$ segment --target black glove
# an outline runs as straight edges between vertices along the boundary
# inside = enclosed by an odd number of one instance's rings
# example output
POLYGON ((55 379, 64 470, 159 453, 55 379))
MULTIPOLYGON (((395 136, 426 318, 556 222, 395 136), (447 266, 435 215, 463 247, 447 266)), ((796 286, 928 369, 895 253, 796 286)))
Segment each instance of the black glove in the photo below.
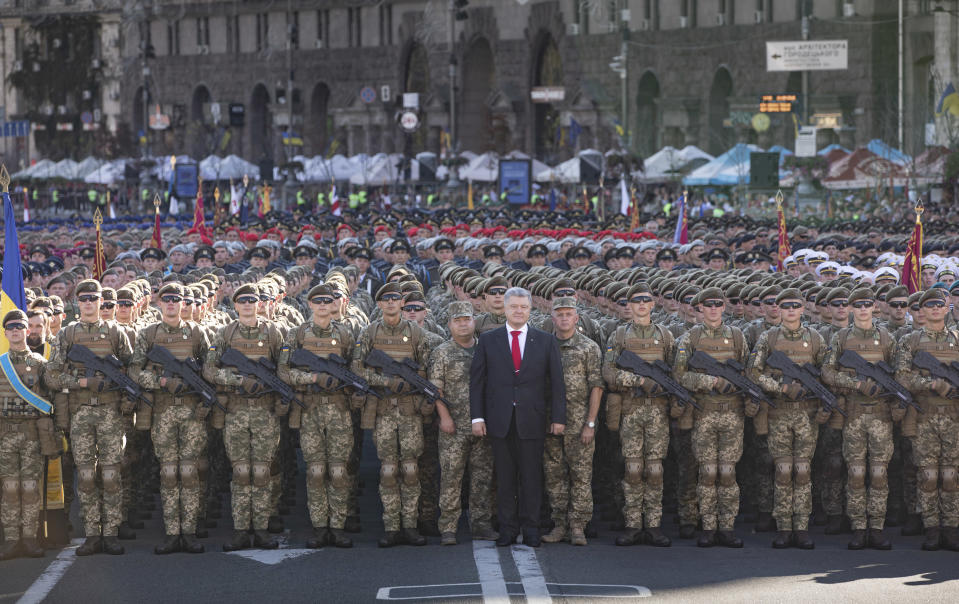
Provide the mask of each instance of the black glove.
POLYGON ((178 377, 170 377, 166 379, 166 384, 163 388, 165 391, 171 394, 177 394, 181 392, 184 385, 182 379, 178 377))
POLYGON ((244 377, 242 380, 241 387, 246 393, 251 394, 255 394, 259 393, 263 389, 261 384, 257 381, 251 377, 244 377))
POLYGON ((389 388, 393 393, 398 395, 406 393, 410 391, 409 385, 406 381, 401 378, 397 377, 392 377, 388 385, 389 388))

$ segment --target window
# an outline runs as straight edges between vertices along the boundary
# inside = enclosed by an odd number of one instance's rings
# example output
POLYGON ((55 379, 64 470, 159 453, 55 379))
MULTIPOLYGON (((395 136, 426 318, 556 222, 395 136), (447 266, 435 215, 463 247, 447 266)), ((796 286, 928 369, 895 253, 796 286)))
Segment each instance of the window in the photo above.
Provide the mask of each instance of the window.
POLYGON ((258 13, 256 16, 256 49, 258 52, 264 50, 269 47, 269 13, 258 13))
POLYGON ((328 9, 319 9, 316 14, 317 23, 316 24, 317 47, 323 47, 329 39, 329 22, 330 18, 328 9))
POLYGON ((180 24, 178 20, 176 21, 169 21, 167 27, 167 47, 169 55, 180 55, 180 24))
POLYGON ((210 40, 209 17, 200 17, 196 19, 196 43, 198 47, 209 46, 210 40))
POLYGON ((381 4, 379 7, 379 22, 380 46, 389 46, 393 44, 393 33, 392 4, 381 4))
POLYGON ((575 23, 579 26, 579 31, 580 35, 587 35, 589 32, 589 20, 590 2, 587 0, 574 0, 575 23))
POLYGON ((348 8, 349 47, 358 47, 362 46, 362 38, 361 34, 362 30, 362 14, 360 6, 355 8, 348 8))
POLYGON ((287 30, 290 46, 293 49, 299 49, 299 13, 297 12, 287 13, 287 30))

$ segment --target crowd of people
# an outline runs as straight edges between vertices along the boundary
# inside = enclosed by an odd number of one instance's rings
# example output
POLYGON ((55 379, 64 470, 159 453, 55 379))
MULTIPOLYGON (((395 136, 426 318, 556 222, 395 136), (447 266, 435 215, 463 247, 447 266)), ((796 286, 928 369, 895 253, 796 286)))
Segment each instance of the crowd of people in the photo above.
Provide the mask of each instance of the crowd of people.
POLYGON ((76 554, 122 554, 159 488, 165 537, 155 553, 201 552, 227 492, 233 534, 222 549, 274 548, 303 473, 312 528, 306 547, 349 547, 360 526, 358 473, 364 430, 370 430, 380 466, 378 484, 384 528, 378 546, 456 544, 464 510, 472 538, 511 544, 522 527, 524 543, 587 543, 607 521, 618 545, 670 546, 662 514, 676 513, 679 539, 696 539, 699 546, 743 547, 736 522, 774 533, 772 547, 814 548, 809 525, 825 525, 826 534, 850 533, 849 549, 891 549, 891 525, 906 535, 925 534, 922 549, 959 549, 959 370, 958 224, 940 208, 928 207, 920 288, 913 293, 900 283, 907 240, 915 222, 794 220, 788 237, 794 251, 777 271, 777 224, 728 214, 688 220, 688 243, 673 243, 676 219, 659 212, 643 216, 636 229, 622 215, 602 223, 583 213, 497 208, 270 214, 242 226, 236 216, 212 228, 165 228, 155 237, 153 220, 121 220, 104 224, 105 271, 94 279, 97 252, 92 225, 62 219, 34 222, 19 232, 27 306, 1 317, 10 350, 0 381, 1 559, 45 554, 37 532, 45 458, 61 457, 67 510, 78 498, 84 540, 76 554), (518 377, 532 349, 557 347, 563 374, 545 411, 508 438, 542 440, 541 463, 518 469, 502 464, 504 431, 480 411, 477 339, 502 329, 502 357, 511 357, 518 377), (512 489, 503 467, 543 477, 543 508, 533 492, 512 489))

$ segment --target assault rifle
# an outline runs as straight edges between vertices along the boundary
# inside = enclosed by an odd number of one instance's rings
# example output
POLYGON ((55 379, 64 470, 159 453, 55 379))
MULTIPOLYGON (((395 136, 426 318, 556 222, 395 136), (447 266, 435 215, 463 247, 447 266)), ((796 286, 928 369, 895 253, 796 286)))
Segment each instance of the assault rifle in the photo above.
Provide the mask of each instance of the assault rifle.
POLYGON ((741 363, 729 358, 724 362, 719 362, 707 353, 697 350, 688 360, 688 366, 713 376, 721 377, 731 384, 743 394, 749 396, 752 401, 757 404, 761 402, 767 403, 770 407, 775 408, 775 404, 764 392, 760 387, 751 380, 743 375, 744 367, 741 363))
POLYGON ((784 376, 801 384, 803 388, 821 401, 825 410, 830 412, 837 411, 845 417, 846 413, 839 408, 837 399, 833 393, 821 383, 819 379, 821 374, 820 370, 808 362, 800 366, 789 358, 784 352, 776 350, 766 360, 767 365, 781 371, 784 376))
POLYGON ((267 389, 277 393, 285 404, 293 402, 306 409, 304 402, 299 399, 293 389, 276 375, 276 366, 266 358, 262 357, 257 361, 253 361, 235 349, 231 348, 225 351, 221 358, 222 364, 236 368, 238 372, 246 376, 255 378, 267 389))
POLYGON ((174 375, 180 378, 185 386, 190 388, 189 392, 199 395, 204 406, 208 407, 217 406, 225 412, 226 408, 218 401, 215 388, 203 379, 200 366, 194 358, 188 358, 182 361, 178 360, 169 350, 162 346, 154 345, 147 354, 148 359, 163 367, 163 373, 167 376, 174 375))
POLYGON ((333 377, 342 384, 341 388, 349 385, 359 392, 372 395, 377 398, 382 398, 369 384, 366 380, 349 370, 347 361, 337 354, 330 354, 327 358, 323 358, 306 349, 300 348, 294 351, 290 358, 291 364, 298 367, 305 367, 316 373, 325 373, 333 377))
POLYGON ((654 381, 663 389, 665 394, 675 397, 680 406, 691 405, 697 409, 701 409, 690 392, 670 376, 670 368, 663 360, 656 360, 650 363, 629 350, 622 350, 616 361, 616 365, 635 374, 654 381))
POLYGON ((67 356, 69 360, 84 364, 87 379, 93 377, 95 373, 99 373, 106 377, 115 387, 110 389, 123 391, 129 401, 134 403, 141 401, 152 408, 153 404, 151 399, 143 391, 138 384, 126 374, 122 364, 116 356, 111 354, 102 358, 98 357, 88 348, 81 344, 73 344, 67 356))
POLYGON ((838 359, 839 365, 845 368, 852 369, 858 377, 871 379, 878 384, 883 391, 883 396, 894 396, 898 398, 900 407, 913 406, 917 411, 922 412, 922 410, 914 400, 911 393, 894 378, 894 371, 884 360, 873 363, 868 362, 856 351, 845 349, 838 359))
POLYGON ((452 406, 450 402, 441 395, 439 389, 431 382, 418 374, 419 364, 408 358, 398 362, 379 349, 371 349, 365 360, 365 364, 378 369, 388 376, 398 377, 411 386, 414 391, 423 395, 431 402, 439 401, 448 407, 452 406))

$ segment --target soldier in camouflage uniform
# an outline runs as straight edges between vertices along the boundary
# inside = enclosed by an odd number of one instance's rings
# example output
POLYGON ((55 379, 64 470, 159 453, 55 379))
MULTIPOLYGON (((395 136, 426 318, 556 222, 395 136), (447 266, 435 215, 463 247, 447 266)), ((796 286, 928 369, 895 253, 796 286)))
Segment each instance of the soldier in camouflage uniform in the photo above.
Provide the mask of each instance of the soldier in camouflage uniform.
POLYGON ((616 545, 627 546, 645 542, 658 547, 668 547, 672 543, 661 531, 663 491, 663 463, 669 448, 669 411, 665 399, 653 396, 662 393, 662 388, 653 381, 617 367, 616 361, 623 350, 629 350, 647 362, 662 361, 671 365, 675 355, 675 340, 664 326, 652 324, 650 315, 653 305, 652 292, 647 284, 639 283, 630 287, 626 293, 632 321, 616 329, 609 338, 603 361, 603 374, 612 392, 607 399, 607 423, 611 431, 619 431, 626 471, 622 485, 625 499, 624 512, 627 531, 616 539, 616 545))
POLYGON ((375 300, 384 317, 364 328, 357 341, 353 361, 353 370, 367 379, 370 384, 380 389, 383 398, 368 397, 364 412, 363 429, 374 429, 373 438, 381 464, 379 491, 384 510, 383 515, 385 533, 378 543, 380 547, 390 547, 404 543, 411 545, 425 545, 426 540, 416 529, 420 486, 417 461, 423 450, 423 426, 422 417, 432 415, 433 405, 410 393, 409 384, 397 377, 388 377, 365 366, 364 359, 374 347, 398 361, 410 359, 419 365, 424 376, 430 352, 428 341, 421 327, 401 317, 402 296, 400 285, 394 282, 385 285, 378 290, 375 300))
POLYGON ((352 541, 343 531, 347 513, 350 482, 347 466, 348 455, 353 446, 353 429, 348 396, 339 388, 343 385, 329 374, 312 372, 289 364, 292 353, 301 348, 325 359, 334 353, 349 362, 354 348, 354 340, 349 330, 343 325, 332 321, 332 311, 336 301, 331 286, 321 284, 311 289, 308 296, 313 319, 296 327, 288 333, 281 352, 278 368, 278 375, 298 391, 307 408, 293 407, 289 417, 290 428, 299 430, 301 447, 306 465, 308 506, 314 535, 306 543, 307 548, 318 548, 328 544, 343 548, 352 547, 352 541))
MULTIPOLYGON (((4 373, 0 372, 0 495, 0 521, 3 531, 4 541, 0 547, 0 560, 8 560, 23 555, 34 558, 43 557, 44 551, 36 538, 42 501, 41 489, 46 485, 42 475, 44 466, 42 457, 56 455, 60 449, 51 418, 19 396, 4 373)), ((22 384, 39 396, 46 394, 42 383, 47 362, 42 355, 30 351, 27 342, 27 314, 18 309, 8 312, 3 318, 3 327, 10 346, 8 358, 13 370, 22 384)))
POLYGON ((837 332, 833 337, 822 370, 823 382, 840 393, 845 394, 844 409, 846 413, 842 435, 842 452, 847 465, 846 506, 853 530, 853 537, 847 547, 853 551, 867 547, 884 550, 892 549, 891 543, 883 535, 888 495, 887 467, 893 453, 892 422, 902 420, 904 409, 890 409, 889 403, 878 396, 880 389, 871 379, 861 379, 854 371, 840 366, 838 360, 845 350, 853 350, 870 363, 882 361, 894 365, 895 342, 886 330, 875 326, 873 322, 874 295, 871 289, 861 287, 850 294, 848 300, 853 304, 854 324, 837 332))
POLYGON ((221 365, 221 356, 231 348, 254 360, 264 357, 276 364, 282 344, 282 335, 272 323, 257 316, 259 290, 255 284, 247 284, 235 289, 233 299, 239 318, 216 332, 203 365, 203 377, 226 395, 221 398, 227 409, 225 416, 218 408, 213 411, 214 426, 224 430, 224 444, 233 469, 231 487, 234 530, 231 541, 223 546, 226 552, 248 548, 250 544, 248 529, 253 528, 253 546, 266 549, 275 549, 279 544, 266 532, 273 504, 270 476, 270 466, 279 445, 280 429, 277 416, 288 413, 289 408, 270 393, 265 393, 257 379, 243 376, 233 368, 221 365))
POLYGON ((923 413, 917 414, 911 407, 902 424, 903 437, 910 437, 914 447, 919 487, 918 498, 926 535, 922 550, 934 551, 943 546, 959 552, 959 478, 956 473, 959 462, 959 425, 955 392, 947 381, 933 377, 913 366, 913 359, 917 352, 924 350, 941 362, 947 364, 959 360, 959 334, 945 327, 945 316, 948 311, 948 304, 940 289, 931 289, 924 293, 920 302, 926 320, 925 327, 906 336, 900 341, 897 353, 896 378, 915 395, 923 413))
POLYGON ((120 393, 109 389, 108 380, 103 376, 87 376, 82 364, 68 360, 67 356, 74 344, 84 345, 99 357, 114 355, 126 366, 132 356, 132 346, 124 332, 115 324, 108 323, 100 319, 101 286, 96 280, 85 280, 76 285, 80 311, 79 321, 69 325, 61 331, 45 377, 48 388, 59 390, 69 389, 70 395, 63 408, 56 409, 57 422, 60 429, 68 430, 78 474, 78 487, 86 538, 85 542, 77 549, 77 555, 84 556, 104 551, 114 555, 124 554, 124 549, 117 540, 117 532, 121 519, 122 494, 121 465, 123 453, 123 425, 121 413, 128 415, 135 410, 135 405, 127 400, 120 401, 120 393), (101 482, 97 481, 98 466, 101 482))
POLYGON ((825 343, 817 332, 801 325, 803 302, 802 293, 797 289, 786 289, 777 295, 775 302, 781 313, 781 324, 761 334, 751 355, 747 369, 747 375, 775 400, 775 408, 762 409, 756 418, 757 430, 763 431, 761 416, 768 415, 768 446, 775 465, 775 486, 773 514, 778 532, 772 547, 780 549, 794 545, 801 549, 814 549, 814 543, 808 535, 808 522, 812 507, 811 488, 811 461, 815 450, 817 430, 813 415, 820 424, 828 420, 828 413, 816 413, 816 403, 804 399, 805 392, 798 382, 786 382, 779 371, 766 366, 766 360, 774 351, 781 351, 799 366, 809 363, 817 367, 822 365, 826 351, 825 343))
POLYGON ((452 340, 443 343, 434 349, 431 355, 428 378, 442 391, 450 406, 438 401, 437 408, 439 419, 439 456, 441 469, 439 526, 442 545, 455 545, 457 524, 461 513, 461 495, 465 470, 469 469, 469 519, 473 540, 495 540, 498 536, 491 526, 492 508, 493 459, 489 438, 472 435, 468 389, 460 386, 469 382, 470 367, 476 343, 472 304, 465 302, 451 302, 447 312, 452 340))
MULTIPOLYGON (((697 350, 701 350, 720 362, 731 359, 745 365, 749 355, 741 330, 721 323, 725 301, 723 291, 716 287, 709 287, 698 294, 690 303, 694 306, 702 306, 703 324, 696 326, 679 339, 674 367, 675 378, 690 391, 698 394, 702 410, 695 413, 691 447, 699 465, 698 491, 703 532, 697 543, 700 547, 710 547, 715 544, 731 547, 743 547, 743 541, 735 535, 734 525, 739 506, 740 491, 736 479, 735 465, 743 453, 744 407, 741 395, 733 394, 734 387, 724 379, 689 369, 688 360, 697 350)), ((745 405, 746 415, 755 416, 759 406, 748 400, 745 405)))
POLYGON ((148 360, 147 355, 153 347, 163 347, 180 361, 203 359, 210 345, 206 333, 197 325, 183 321, 180 316, 185 288, 178 283, 167 283, 158 292, 163 320, 141 329, 136 337, 129 373, 145 390, 153 391, 154 404, 150 421, 154 448, 160 463, 160 490, 166 539, 153 550, 160 555, 182 551, 201 554, 206 548, 196 540, 197 522, 203 495, 199 472, 200 458, 204 455, 207 440, 206 423, 209 408, 203 405, 196 394, 184 392, 186 386, 180 377, 165 373, 162 366, 148 360))
POLYGON ((503 325, 506 321, 503 299, 508 286, 506 279, 501 276, 496 276, 485 281, 482 292, 482 296, 488 311, 477 316, 475 322, 476 334, 480 335, 485 332, 503 325))

